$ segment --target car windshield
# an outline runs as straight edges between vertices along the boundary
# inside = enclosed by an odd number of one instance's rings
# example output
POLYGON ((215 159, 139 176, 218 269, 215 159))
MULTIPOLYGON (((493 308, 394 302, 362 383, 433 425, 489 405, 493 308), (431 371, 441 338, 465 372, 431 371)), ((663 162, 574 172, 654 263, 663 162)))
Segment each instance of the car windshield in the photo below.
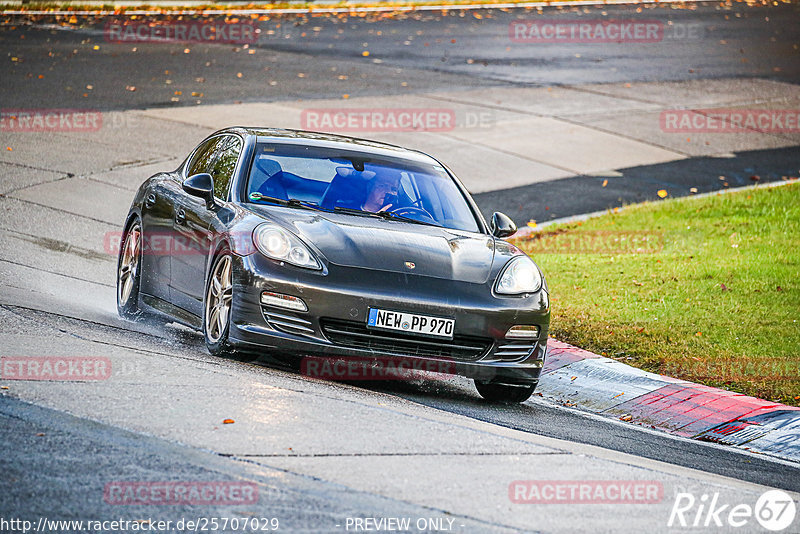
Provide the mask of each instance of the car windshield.
POLYGON ((478 231, 479 227, 474 214, 463 194, 443 167, 435 163, 427 163, 360 152, 285 144, 260 143, 257 147, 248 182, 248 199, 253 202, 269 202, 294 201, 289 204, 358 215, 370 216, 376 214, 385 217, 467 231, 478 231))

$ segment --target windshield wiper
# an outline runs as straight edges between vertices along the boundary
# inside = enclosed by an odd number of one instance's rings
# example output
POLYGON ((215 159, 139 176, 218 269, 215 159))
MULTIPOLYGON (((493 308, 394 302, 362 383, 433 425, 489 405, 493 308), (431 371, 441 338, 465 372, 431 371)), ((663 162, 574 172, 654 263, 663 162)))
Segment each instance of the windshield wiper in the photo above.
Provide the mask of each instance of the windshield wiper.
POLYGON ((426 222, 395 214, 387 211, 373 212, 359 209, 342 207, 335 207, 333 211, 337 212, 363 216, 369 216, 381 218, 387 220, 394 220, 424 225, 435 226, 439 227, 441 225, 426 222))
POLYGON ((386 219, 390 219, 399 220, 405 222, 430 226, 441 227, 441 225, 437 223, 433 222, 428 222, 422 221, 408 217, 387 212, 381 212, 387 214, 386 219))
POLYGON ((256 192, 249 194, 249 200, 264 201, 269 202, 283 206, 316 210, 323 211, 320 207, 310 203, 307 203, 298 199, 293 198, 287 199, 289 200, 269 196, 256 192))
POLYGON ((343 213, 361 216, 366 216, 384 218, 388 218, 381 213, 377 213, 359 209, 337 206, 333 208, 333 212, 339 213, 343 213))

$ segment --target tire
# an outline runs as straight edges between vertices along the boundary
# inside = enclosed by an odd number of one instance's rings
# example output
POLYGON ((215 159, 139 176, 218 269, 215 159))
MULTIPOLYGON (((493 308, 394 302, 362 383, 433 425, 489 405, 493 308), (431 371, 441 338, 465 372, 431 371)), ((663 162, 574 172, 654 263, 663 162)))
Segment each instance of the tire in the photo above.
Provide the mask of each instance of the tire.
POLYGON ((212 355, 219 356, 231 356, 235 352, 229 342, 228 337, 230 329, 230 312, 233 295, 232 276, 232 257, 230 251, 226 249, 222 249, 213 261, 207 280, 203 304, 203 332, 207 348, 212 355))
POLYGON ((512 384, 490 383, 475 381, 476 388, 482 397, 486 400, 491 402, 510 403, 522 403, 531 397, 538 383, 522 384, 512 384))
POLYGON ((118 257, 117 274, 117 307, 120 317, 131 320, 138 320, 143 316, 139 306, 139 292, 141 280, 142 238, 141 224, 138 219, 134 219, 123 234, 123 238, 118 257))

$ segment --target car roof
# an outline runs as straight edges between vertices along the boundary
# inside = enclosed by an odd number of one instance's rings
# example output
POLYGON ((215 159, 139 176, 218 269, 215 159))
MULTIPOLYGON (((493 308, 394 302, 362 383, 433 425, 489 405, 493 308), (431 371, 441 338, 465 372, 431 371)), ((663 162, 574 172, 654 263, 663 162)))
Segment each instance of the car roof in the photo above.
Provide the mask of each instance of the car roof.
POLYGON ((323 148, 338 148, 344 150, 366 152, 387 157, 403 158, 426 163, 439 165, 438 161, 423 152, 381 142, 328 133, 299 130, 260 127, 230 127, 215 133, 215 135, 222 133, 235 133, 246 136, 255 136, 259 142, 275 142, 316 146, 323 148))

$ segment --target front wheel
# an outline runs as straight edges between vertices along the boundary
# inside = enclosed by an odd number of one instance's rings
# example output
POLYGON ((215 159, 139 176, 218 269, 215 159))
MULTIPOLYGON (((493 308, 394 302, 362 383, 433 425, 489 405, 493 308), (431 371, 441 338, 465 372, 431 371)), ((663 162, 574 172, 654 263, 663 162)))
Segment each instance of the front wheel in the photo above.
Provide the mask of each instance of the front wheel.
POLYGON ((228 356, 234 352, 228 341, 228 336, 230 328, 230 316, 233 292, 232 277, 232 258, 228 250, 223 250, 214 261, 208 278, 204 302, 203 331, 207 348, 212 355, 221 356, 228 356))
POLYGON ((477 390, 484 399, 491 402, 518 403, 526 401, 533 393, 536 387, 537 383, 525 384, 505 384, 481 382, 476 380, 475 385, 477 390))
POLYGON ((138 305, 138 300, 141 277, 141 259, 142 253, 141 242, 142 238, 141 225, 136 219, 128 228, 124 235, 123 243, 119 253, 117 279, 117 308, 120 316, 127 319, 134 320, 141 317, 141 312, 138 305))

